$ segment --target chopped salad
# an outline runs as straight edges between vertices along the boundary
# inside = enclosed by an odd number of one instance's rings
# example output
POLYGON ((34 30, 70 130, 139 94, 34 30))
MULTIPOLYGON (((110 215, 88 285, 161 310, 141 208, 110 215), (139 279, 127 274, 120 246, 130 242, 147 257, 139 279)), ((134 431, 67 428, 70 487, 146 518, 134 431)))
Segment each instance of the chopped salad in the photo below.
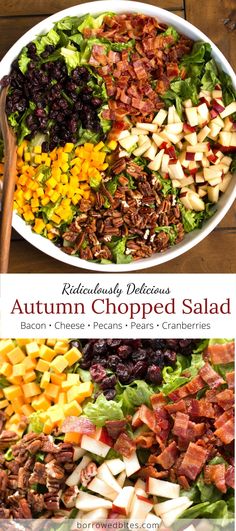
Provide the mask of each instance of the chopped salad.
POLYGON ((0 458, 1 465, 0 517, 4 519, 61 518, 62 522, 68 518, 91 523, 107 520, 124 520, 141 524, 169 527, 178 523, 179 518, 190 523, 197 518, 217 519, 217 525, 224 526, 233 521, 234 501, 234 341, 229 339, 192 340, 184 339, 121 339, 77 340, 1 339, 0 344, 0 458))
POLYGON ((212 57, 210 43, 193 41, 177 32, 175 28, 146 15, 129 13, 117 14, 108 12, 97 16, 67 17, 57 22, 47 34, 40 35, 26 46, 12 64, 10 74, 1 80, 1 84, 9 87, 6 108, 8 119, 17 136, 18 144, 17 178, 14 205, 16 211, 35 232, 51 240, 65 253, 101 263, 127 263, 150 256, 180 242, 188 232, 201 228, 204 222, 214 214, 220 196, 226 191, 236 167, 236 94, 229 76, 221 70, 212 57))

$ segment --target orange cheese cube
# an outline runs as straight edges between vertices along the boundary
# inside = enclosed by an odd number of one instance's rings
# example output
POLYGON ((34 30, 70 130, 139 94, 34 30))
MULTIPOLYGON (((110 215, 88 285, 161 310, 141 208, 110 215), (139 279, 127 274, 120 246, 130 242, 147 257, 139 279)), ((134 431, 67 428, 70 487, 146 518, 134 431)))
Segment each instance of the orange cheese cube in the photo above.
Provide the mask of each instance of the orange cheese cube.
POLYGON ((8 358, 11 364, 14 365, 22 362, 25 358, 26 357, 24 353, 19 347, 15 347, 15 348, 8 352, 7 355, 8 358))
POLYGON ((61 407, 57 405, 50 408, 47 413, 48 413, 49 418, 53 425, 53 427, 57 426, 61 424, 65 417, 62 407, 61 407))
POLYGON ((60 341, 56 341, 56 343, 54 347, 55 352, 58 354, 64 354, 68 351, 69 345, 69 344, 68 340, 58 340, 60 341))
POLYGON ((4 375, 5 377, 9 377, 12 373, 12 366, 11 364, 7 362, 3 362, 2 366, 0 368, 0 373, 4 375))
POLYGON ((26 345, 26 351, 29 357, 34 358, 35 358, 39 356, 40 348, 36 341, 34 341, 26 345))
POLYGON ((22 383, 22 377, 18 376, 13 377, 12 375, 8 377, 8 381, 12 384, 17 385, 21 385, 22 383))
POLYGON ((3 391, 6 398, 10 401, 14 400, 14 399, 22 396, 23 394, 23 392, 20 386, 16 385, 12 385, 4 388, 3 391))
POLYGON ((4 398, 4 395, 2 390, 0 388, 0 398, 4 398))
POLYGON ((28 404, 24 404, 23 406, 22 404, 21 410, 23 414, 27 417, 33 413, 34 411, 33 407, 32 407, 28 404))
POLYGON ((48 338, 46 342, 46 344, 50 347, 54 347, 56 343, 57 340, 56 339, 48 338))
POLYGON ((37 364, 36 366, 36 370, 42 372, 48 371, 50 368, 50 362, 47 361, 42 359, 39 359, 37 364))
POLYGON ((93 390, 93 386, 92 382, 84 382, 77 386, 72 387, 67 393, 67 398, 69 403, 70 402, 76 399, 79 403, 82 402, 87 397, 91 396, 93 390))
POLYGON ((41 393, 41 391, 39 385, 33 382, 25 384, 22 386, 25 397, 29 398, 30 397, 35 396, 41 393))
POLYGON ((40 382, 40 386, 42 389, 46 389, 50 382, 50 373, 46 371, 43 375, 40 382))
POLYGON ((36 360, 31 358, 27 356, 24 361, 23 363, 25 368, 25 371, 31 371, 31 370, 36 368, 36 362, 37 364, 36 360))
POLYGON ((40 358, 49 362, 51 362, 56 355, 55 351, 49 347, 43 344, 43 345, 40 346, 40 358))
POLYGON ((0 410, 3 409, 7 408, 10 404, 9 403, 7 399, 3 399, 5 400, 0 400, 0 410))
POLYGON ((71 366, 79 360, 81 359, 82 355, 82 354, 76 347, 72 347, 64 356, 64 357, 67 361, 69 365, 70 366, 71 366))
POLYGON ((56 374, 52 373, 50 378, 51 382, 57 385, 61 386, 64 381, 65 379, 66 381, 66 374, 56 374))
POLYGON ((0 341, 0 356, 3 358, 1 359, 7 360, 6 355, 15 348, 15 346, 14 342, 10 339, 5 339, 0 341))
POLYGON ((45 423, 44 422, 43 432, 48 435, 52 432, 53 428, 53 425, 50 419, 47 419, 45 423))
POLYGON ((11 404, 9 404, 5 410, 5 412, 4 412, 7 416, 11 417, 14 412, 13 408, 11 404))
POLYGON ((24 363, 21 363, 14 365, 12 371, 12 375, 13 377, 18 376, 23 376, 25 374, 25 370, 24 363))
POLYGON ((62 356, 58 356, 52 361, 51 366, 51 367, 55 372, 59 373, 59 374, 63 372, 68 365, 68 361, 62 356))
POLYGON ((80 378, 78 374, 74 373, 68 373, 67 375, 67 379, 68 383, 70 383, 72 385, 78 385, 80 382, 80 378))
POLYGON ((17 345, 20 346, 24 346, 32 341, 30 338, 18 338, 17 340, 16 338, 17 345))
POLYGON ((34 370, 30 371, 27 371, 23 377, 25 383, 29 383, 34 381, 36 378, 36 374, 34 370))
POLYGON ((63 409, 65 414, 65 416, 78 416, 82 413, 82 409, 81 407, 76 400, 73 400, 73 401, 69 403, 64 405, 63 409))
POLYGON ((46 397, 55 401, 57 399, 60 389, 61 388, 57 385, 50 383, 49 383, 46 388, 45 393, 46 397))
POLYGON ((32 408, 33 406, 34 410, 39 411, 44 410, 42 411, 47 411, 51 405, 51 403, 45 396, 41 394, 40 396, 32 400, 32 408))
POLYGON ((65 443, 69 443, 77 445, 81 442, 82 434, 74 432, 69 432, 65 434, 64 441, 65 443))
POLYGON ((20 397, 11 401, 13 402, 11 403, 14 411, 16 412, 14 413, 21 413, 22 407, 23 406, 25 402, 24 401, 24 397, 22 397, 24 396, 20 397))

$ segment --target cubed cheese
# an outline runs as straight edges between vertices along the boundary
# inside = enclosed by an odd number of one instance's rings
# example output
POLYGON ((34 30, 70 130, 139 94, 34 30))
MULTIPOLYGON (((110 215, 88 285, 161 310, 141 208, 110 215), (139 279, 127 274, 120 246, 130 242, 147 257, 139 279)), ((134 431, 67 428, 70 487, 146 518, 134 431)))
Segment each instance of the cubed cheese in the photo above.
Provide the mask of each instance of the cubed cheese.
POLYGON ((36 341, 34 341, 26 345, 26 351, 29 357, 34 358, 35 358, 39 356, 40 348, 36 341))
POLYGON ((43 345, 40 346, 40 358, 49 362, 51 362, 54 358, 56 356, 56 352, 51 348, 43 344, 43 345))
POLYGON ((40 386, 42 389, 46 389, 50 382, 50 374, 47 370, 43 375, 40 382, 40 386))
POLYGON ((3 391, 6 398, 10 401, 14 400, 14 399, 19 397, 23 395, 23 392, 20 386, 16 385, 12 385, 4 388, 3 391))
POLYGON ((42 372, 49 371, 50 367, 50 362, 47 361, 42 359, 39 359, 36 366, 36 370, 42 372))
POLYGON ((59 356, 58 356, 53 360, 51 364, 51 368, 56 372, 60 374, 61 373, 63 372, 68 365, 68 361, 61 355, 59 356))
POLYGON ((73 401, 69 403, 64 405, 63 408, 66 417, 67 416, 78 416, 82 413, 82 409, 76 400, 73 400, 73 401))
POLYGON ((35 396, 41 393, 41 391, 39 385, 33 382, 25 384, 22 386, 25 397, 28 398, 34 396, 35 396))
POLYGON ((69 366, 71 366, 75 363, 81 359, 82 355, 82 354, 76 347, 72 347, 64 356, 64 357, 68 362, 69 366))
POLYGON ((25 360, 25 355, 23 351, 18 347, 15 347, 15 348, 7 353, 7 356, 11 364, 14 365, 20 363, 25 360))
POLYGON ((59 386, 52 383, 49 383, 46 388, 45 393, 45 394, 48 398, 54 400, 54 402, 57 398, 60 390, 60 387, 59 386))

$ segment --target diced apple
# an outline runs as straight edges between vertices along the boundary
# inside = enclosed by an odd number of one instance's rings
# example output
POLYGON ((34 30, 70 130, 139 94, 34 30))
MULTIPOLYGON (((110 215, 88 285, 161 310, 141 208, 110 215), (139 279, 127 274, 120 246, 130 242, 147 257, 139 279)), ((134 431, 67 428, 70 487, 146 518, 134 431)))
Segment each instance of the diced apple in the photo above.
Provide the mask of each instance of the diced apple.
POLYGON ((168 165, 170 158, 168 154, 164 154, 162 158, 161 167, 161 172, 166 173, 168 173, 168 165))
POLYGON ((190 193, 189 191, 189 195, 188 197, 193 210, 197 211, 201 211, 205 210, 205 204, 203 200, 201 199, 197 193, 191 191, 190 193))
POLYGON ((189 171, 191 175, 193 175, 198 171, 199 167, 200 166, 196 163, 195 159, 194 161, 190 161, 189 166, 189 171))
POLYGON ((83 491, 80 491, 75 504, 76 508, 78 509, 86 512, 101 508, 110 509, 112 508, 112 502, 101 497, 95 496, 83 491))
POLYGON ((210 200, 213 203, 217 203, 219 199, 219 194, 220 190, 219 185, 217 185, 213 187, 211 186, 209 186, 207 190, 209 202, 210 200))
POLYGON ((202 198, 206 196, 207 195, 207 191, 203 190, 200 186, 198 189, 198 194, 200 198, 202 198))
POLYGON ((191 99, 187 99, 189 100, 185 100, 183 103, 183 105, 185 108, 189 108, 193 107, 192 101, 191 99))
POLYGON ((129 458, 123 457, 124 462, 126 470, 126 474, 128 478, 140 469, 140 464, 135 450, 129 458))
POLYGON ((190 185, 189 186, 190 191, 194 192, 195 194, 196 192, 196 188, 195 183, 193 183, 190 185))
POLYGON ((219 114, 221 114, 225 109, 225 108, 221 99, 213 99, 211 102, 211 104, 214 110, 219 114))
MULTIPOLYGON (((225 164, 226 165, 230 166, 232 161, 232 158, 228 156, 224 156, 221 152, 221 163, 225 164)), ((217 155, 219 152, 216 153, 216 154, 217 155)))
POLYGON ((172 133, 176 135, 180 134, 183 130, 183 123, 181 122, 177 123, 174 123, 168 124, 165 126, 165 130, 170 133, 172 133))
POLYGON ((176 147, 180 152, 183 148, 183 143, 184 142, 180 141, 176 143, 176 147))
POLYGON ((219 186, 219 188, 221 192, 225 192, 228 187, 230 183, 232 178, 232 174, 231 173, 227 173, 223 178, 222 182, 219 186))
POLYGON ((162 109, 161 108, 155 117, 152 123, 156 124, 160 126, 163 124, 166 118, 168 113, 167 112, 166 110, 162 109))
POLYGON ((71 475, 69 475, 65 482, 69 487, 72 487, 77 485, 80 483, 80 479, 81 471, 91 462, 91 458, 85 455, 82 459, 81 461, 74 470, 71 475))
POLYGON ((197 110, 198 113, 202 122, 208 122, 210 117, 208 107, 205 102, 200 105, 198 105, 197 110))
POLYGON ((140 156, 144 154, 146 150, 147 151, 150 148, 151 144, 151 140, 148 138, 144 143, 133 151, 133 154, 136 156, 140 156))
POLYGON ((230 142, 230 146, 235 147, 236 147, 236 133, 234 132, 233 131, 230 142))
POLYGON ((217 124, 218 125, 222 128, 224 127, 224 122, 220 116, 218 115, 216 115, 218 116, 211 120, 211 121, 209 125, 213 123, 213 124, 217 124))
POLYGON ((194 161, 195 159, 195 153, 186 152, 185 157, 187 161, 194 161))
POLYGON ((224 174, 228 173, 229 169, 229 165, 228 164, 224 164, 224 163, 220 161, 216 166, 218 170, 221 170, 223 174, 224 174))
POLYGON ((231 144, 232 133, 230 132, 222 132, 222 130, 219 134, 219 141, 222 146, 224 146, 229 147, 231 144))
POLYGON ((201 129, 197 136, 199 144, 200 143, 204 142, 204 141, 206 137, 207 137, 210 132, 210 129, 207 125, 202 128, 204 129, 201 129))
POLYGON ((170 124, 174 123, 175 119, 174 120, 175 112, 175 108, 174 106, 170 106, 168 109, 168 112, 167 123, 170 124))
POLYGON ((160 168, 162 160, 162 158, 164 154, 164 149, 163 149, 159 151, 159 152, 156 156, 153 161, 152 161, 148 164, 148 168, 154 171, 158 171, 160 168))
POLYGON ((196 152, 194 158, 195 161, 202 161, 203 157, 203 153, 201 152, 196 152))
POLYGON ((205 179, 202 173, 201 172, 197 172, 195 176, 195 182, 197 183, 201 183, 205 182, 205 179))
POLYGON ((228 132, 232 130, 233 126, 233 124, 230 118, 228 117, 227 116, 224 120, 224 131, 228 132))
MULTIPOLYGON (((120 486, 117 482, 112 473, 110 469, 106 463, 104 463, 98 468, 97 473, 97 477, 102 480, 112 489, 118 493, 121 491, 121 487, 120 486)), ((123 462, 120 459, 121 463, 123 462)))
POLYGON ((215 186, 220 184, 222 181, 222 177, 217 177, 209 181, 209 183, 211 187, 215 187, 215 186))
POLYGON ((185 504, 164 514, 163 513, 162 520, 163 520, 164 526, 169 527, 176 521, 187 508, 191 506, 193 502, 190 500, 188 500, 188 503, 186 500, 185 504))
POLYGON ((163 138, 158 134, 154 133, 152 136, 152 138, 157 146, 160 147, 163 142, 163 138))
POLYGON ((115 512, 125 515, 123 516, 128 516, 131 504, 133 499, 134 493, 134 487, 130 486, 126 487, 123 487, 122 491, 120 492, 114 501, 112 507, 113 511, 117 511, 115 512))
POLYGON ((105 458, 110 449, 110 446, 100 441, 98 441, 86 435, 83 435, 81 441, 81 448, 82 448, 101 457, 105 458))
POLYGON ((221 179, 222 174, 222 170, 217 168, 219 165, 215 166, 210 166, 209 168, 205 168, 203 169, 203 173, 205 181, 209 181, 212 179, 216 179, 214 178, 220 177, 221 179))
POLYGON ((172 184, 174 188, 181 188, 182 186, 181 181, 174 179, 172 180, 172 184))
POLYGON ((211 123, 210 121, 210 133, 208 135, 209 138, 215 139, 217 137, 221 130, 221 126, 220 126, 212 121, 211 123))
POLYGON ((140 478, 138 478, 135 483, 134 488, 135 488, 135 492, 138 490, 136 489, 141 489, 145 491, 146 491, 146 483, 140 478))
POLYGON ((157 147, 154 141, 153 141, 148 149, 144 154, 145 159, 146 158, 149 158, 150 160, 154 160, 155 157, 157 153, 157 147))
POLYGON ((209 148, 209 144, 208 142, 198 143, 196 145, 192 146, 187 146, 187 152, 193 153, 198 152, 204 152, 202 153, 208 152, 209 148))
POLYGON ((190 134, 185 135, 185 139, 188 140, 186 141, 192 145, 196 145, 198 142, 197 133, 195 132, 190 134))
POLYGON ((221 118, 225 118, 230 115, 236 112, 236 101, 232 102, 228 105, 225 108, 220 114, 221 118))
POLYGON ((134 149, 138 141, 139 137, 138 135, 131 135, 130 133, 130 135, 120 140, 119 138, 119 142, 120 144, 127 152, 132 151, 132 149, 134 149))
POLYGON ((119 474, 124 470, 125 470, 125 466, 124 462, 120 459, 119 458, 115 458, 106 461, 106 464, 113 475, 115 476, 119 474))
MULTIPOLYGON (((96 509, 88 512, 83 515, 81 519, 82 521, 86 521, 90 523, 89 524, 98 522, 102 520, 107 520, 108 516, 108 509, 102 508, 98 509, 96 509)), ((78 516, 77 514, 76 518, 79 522, 78 516)))
POLYGON ((88 489, 112 501, 117 497, 117 491, 111 489, 109 485, 99 478, 95 477, 87 486, 88 489))
POLYGON ((180 180, 184 178, 184 173, 181 165, 178 159, 177 162, 173 164, 169 164, 171 163, 169 162, 168 170, 169 168, 169 173, 171 178, 174 179, 180 180))
POLYGON ((118 158, 129 157, 130 157, 130 153, 126 152, 128 151, 122 150, 120 151, 118 156, 120 157, 118 158))
POLYGON ((222 99, 222 90, 213 90, 212 93, 212 98, 215 99, 222 99))
POLYGON ((185 110, 188 121, 191 126, 195 126, 198 125, 199 121, 199 119, 197 109, 198 108, 194 107, 188 108, 188 106, 185 110))
POLYGON ((142 146, 145 142, 146 143, 148 137, 146 136, 148 135, 139 135, 138 144, 138 146, 142 146))
POLYGON ((164 497, 169 498, 175 498, 179 497, 180 489, 180 485, 161 480, 155 478, 149 477, 147 480, 147 484, 146 489, 147 493, 152 495, 164 497))
POLYGON ((130 132, 128 130, 125 130, 121 131, 121 132, 118 137, 118 141, 123 139, 129 136, 130 136, 130 132))
POLYGON ((182 496, 180 497, 155 504, 154 507, 155 514, 158 516, 162 516, 162 515, 182 506, 186 504, 189 500, 190 499, 186 496, 182 496))
POLYGON ((157 124, 153 123, 147 123, 137 122, 137 128, 142 129, 149 132, 155 133, 157 130, 157 124))
POLYGON ((182 123, 182 121, 175 107, 174 108, 173 113, 174 123, 182 123))
POLYGON ((80 447, 74 446, 74 450, 73 459, 74 462, 79 460, 85 453, 85 450, 81 449, 80 447))
POLYGON ((192 210, 192 206, 189 200, 189 192, 190 192, 189 188, 182 187, 180 194, 180 199, 182 203, 187 210, 192 210))
POLYGON ((206 156, 203 156, 201 163, 203 167, 210 167, 210 162, 206 156))
POLYGON ((126 480, 126 470, 123 471, 118 475, 117 480, 118 484, 123 488, 124 485, 126 480))
POLYGON ((131 522, 138 519, 140 524, 143 523, 148 513, 152 510, 153 507, 153 503, 149 499, 139 495, 139 494, 135 493, 133 502, 132 503, 132 509, 131 509, 129 521, 131 522))
POLYGON ((161 522, 161 518, 160 518, 152 513, 149 513, 146 518, 144 522, 145 526, 145 529, 159 529, 161 522))
POLYGON ((184 186, 188 186, 194 183, 194 178, 192 176, 188 176, 181 180, 181 183, 179 180, 179 183, 181 187, 184 186))
POLYGON ((113 446, 113 441, 111 437, 109 435, 105 427, 97 427, 96 430, 94 437, 97 441, 100 441, 106 444, 111 447, 113 446))
POLYGON ((149 133, 149 131, 135 127, 134 126, 131 130, 131 134, 134 135, 143 135, 147 136, 149 133))

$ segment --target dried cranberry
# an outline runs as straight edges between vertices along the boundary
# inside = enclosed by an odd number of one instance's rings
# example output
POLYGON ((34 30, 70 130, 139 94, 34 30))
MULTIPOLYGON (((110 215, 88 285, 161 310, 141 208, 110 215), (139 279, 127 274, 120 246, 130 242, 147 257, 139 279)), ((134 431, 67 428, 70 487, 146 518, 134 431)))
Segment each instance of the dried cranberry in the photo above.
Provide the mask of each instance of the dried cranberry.
POLYGON ((132 351, 132 348, 130 346, 126 345, 120 345, 117 350, 117 354, 120 358, 125 360, 126 359, 128 358, 132 351))
POLYGON ((146 363, 143 361, 139 361, 134 365, 132 373, 132 378, 134 379, 144 377, 146 373, 147 369, 147 363, 146 363))
POLYGON ((120 339, 108 339, 107 342, 108 346, 112 348, 116 348, 120 346, 122 342, 122 340, 120 339))
POLYGON ((129 383, 132 377, 132 370, 125 365, 120 363, 121 364, 118 364, 116 369, 116 373, 121 382, 122 383, 127 384, 125 383, 129 383))
POLYGON ((160 368, 155 365, 151 365, 148 367, 147 374, 147 378, 149 382, 157 385, 161 384, 162 380, 162 376, 160 368))
POLYGON ((147 359, 147 354, 146 350, 139 348, 133 352, 132 355, 132 359, 135 361, 143 361, 147 359))
POLYGON ((167 350, 165 351, 164 352, 164 359, 166 364, 170 365, 174 365, 176 362, 176 352, 172 350, 167 350))
MULTIPOLYGON (((111 376, 104 378, 100 385, 101 389, 107 389, 112 388, 116 385, 117 381, 117 379, 115 375, 111 375, 111 376)), ((90 371, 91 373, 91 370, 90 371)))
POLYGON ((107 347, 106 340, 100 339, 101 340, 97 340, 93 347, 93 353, 96 354, 105 354, 107 351, 107 347))
POLYGON ((108 389, 103 391, 105 392, 103 393, 105 396, 107 400, 113 400, 115 398, 116 394, 116 393, 115 389, 108 389))
POLYGON ((116 368, 117 366, 120 361, 120 360, 119 356, 115 355, 112 355, 108 357, 108 368, 113 369, 111 370, 116 370, 116 368))
POLYGON ((98 364, 93 364, 90 368, 90 373, 92 378, 96 383, 100 383, 101 382, 105 379, 106 381, 106 371, 102 365, 98 364))

